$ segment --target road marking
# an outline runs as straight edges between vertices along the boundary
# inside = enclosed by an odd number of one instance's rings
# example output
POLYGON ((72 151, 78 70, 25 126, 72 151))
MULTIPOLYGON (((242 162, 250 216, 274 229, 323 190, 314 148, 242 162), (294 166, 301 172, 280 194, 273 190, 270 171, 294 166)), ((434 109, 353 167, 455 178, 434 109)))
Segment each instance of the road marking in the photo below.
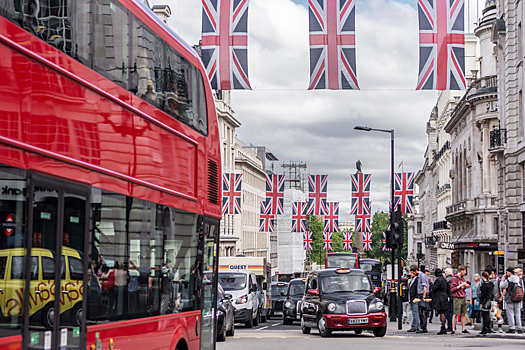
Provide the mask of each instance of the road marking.
POLYGON ((275 323, 277 324, 273 324, 272 326, 277 326, 281 324, 279 323, 275 323))
POLYGON ((267 328, 270 326, 264 326, 266 327, 262 327, 258 329, 254 330, 255 331, 259 331, 267 328))

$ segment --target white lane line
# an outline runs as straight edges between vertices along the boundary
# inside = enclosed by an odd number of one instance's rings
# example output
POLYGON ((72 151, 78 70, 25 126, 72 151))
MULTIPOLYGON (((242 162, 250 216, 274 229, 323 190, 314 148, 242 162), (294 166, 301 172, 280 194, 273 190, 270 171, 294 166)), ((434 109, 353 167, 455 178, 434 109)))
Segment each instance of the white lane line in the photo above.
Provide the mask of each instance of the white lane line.
POLYGON ((275 323, 277 324, 273 324, 272 326, 277 326, 281 324, 279 323, 275 323))
POLYGON ((267 328, 270 326, 264 326, 266 327, 262 327, 254 330, 255 331, 259 331, 267 328))

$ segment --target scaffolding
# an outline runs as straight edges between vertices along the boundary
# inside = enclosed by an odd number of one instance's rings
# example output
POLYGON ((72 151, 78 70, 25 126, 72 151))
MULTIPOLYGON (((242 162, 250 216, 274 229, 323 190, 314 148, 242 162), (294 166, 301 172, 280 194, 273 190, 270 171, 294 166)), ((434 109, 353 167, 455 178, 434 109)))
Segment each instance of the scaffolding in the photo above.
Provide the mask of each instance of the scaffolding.
POLYGON ((308 185, 307 180, 307 176, 302 176, 302 173, 306 173, 307 166, 306 163, 300 161, 300 162, 291 161, 287 164, 283 164, 280 166, 284 169, 285 181, 285 189, 294 189, 302 191, 306 193, 309 191, 307 191, 308 185))

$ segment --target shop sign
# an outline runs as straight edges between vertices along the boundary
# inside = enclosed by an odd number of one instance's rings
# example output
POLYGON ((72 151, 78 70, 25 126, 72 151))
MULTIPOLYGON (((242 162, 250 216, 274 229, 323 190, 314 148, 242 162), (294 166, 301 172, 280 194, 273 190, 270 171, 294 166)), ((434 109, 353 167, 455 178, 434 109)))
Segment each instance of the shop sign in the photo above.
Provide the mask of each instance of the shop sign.
POLYGON ((454 243, 442 242, 441 241, 439 248, 444 249, 451 250, 455 250, 455 248, 454 243))

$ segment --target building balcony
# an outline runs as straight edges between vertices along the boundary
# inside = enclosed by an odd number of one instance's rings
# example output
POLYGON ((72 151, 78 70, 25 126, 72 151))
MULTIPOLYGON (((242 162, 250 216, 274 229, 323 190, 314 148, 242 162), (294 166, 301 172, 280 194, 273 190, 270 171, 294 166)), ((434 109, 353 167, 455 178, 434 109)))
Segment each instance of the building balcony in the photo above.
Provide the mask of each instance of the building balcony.
POLYGON ((451 185, 449 184, 444 184, 443 186, 439 187, 436 191, 436 196, 440 196, 439 195, 447 190, 450 190, 451 189, 451 185))
POLYGON ((474 201, 469 199, 467 199, 457 202, 450 206, 446 207, 446 215, 445 219, 449 222, 452 221, 450 220, 459 216, 467 214, 471 214, 474 207, 474 201))
POLYGON ((433 231, 445 230, 449 229, 449 224, 446 220, 442 220, 444 221, 436 222, 433 225, 433 231))
POLYGON ((428 236, 425 236, 425 245, 428 246, 436 246, 436 244, 439 240, 440 239, 436 236, 432 235, 428 236))
POLYGON ((503 151, 506 145, 507 141, 507 129, 498 128, 494 127, 494 128, 490 133, 490 147, 489 151, 492 152, 496 152, 503 151))
POLYGON ((451 148, 451 144, 450 141, 447 141, 436 154, 436 151, 434 154, 434 160, 437 162, 446 152, 448 150, 451 148))

